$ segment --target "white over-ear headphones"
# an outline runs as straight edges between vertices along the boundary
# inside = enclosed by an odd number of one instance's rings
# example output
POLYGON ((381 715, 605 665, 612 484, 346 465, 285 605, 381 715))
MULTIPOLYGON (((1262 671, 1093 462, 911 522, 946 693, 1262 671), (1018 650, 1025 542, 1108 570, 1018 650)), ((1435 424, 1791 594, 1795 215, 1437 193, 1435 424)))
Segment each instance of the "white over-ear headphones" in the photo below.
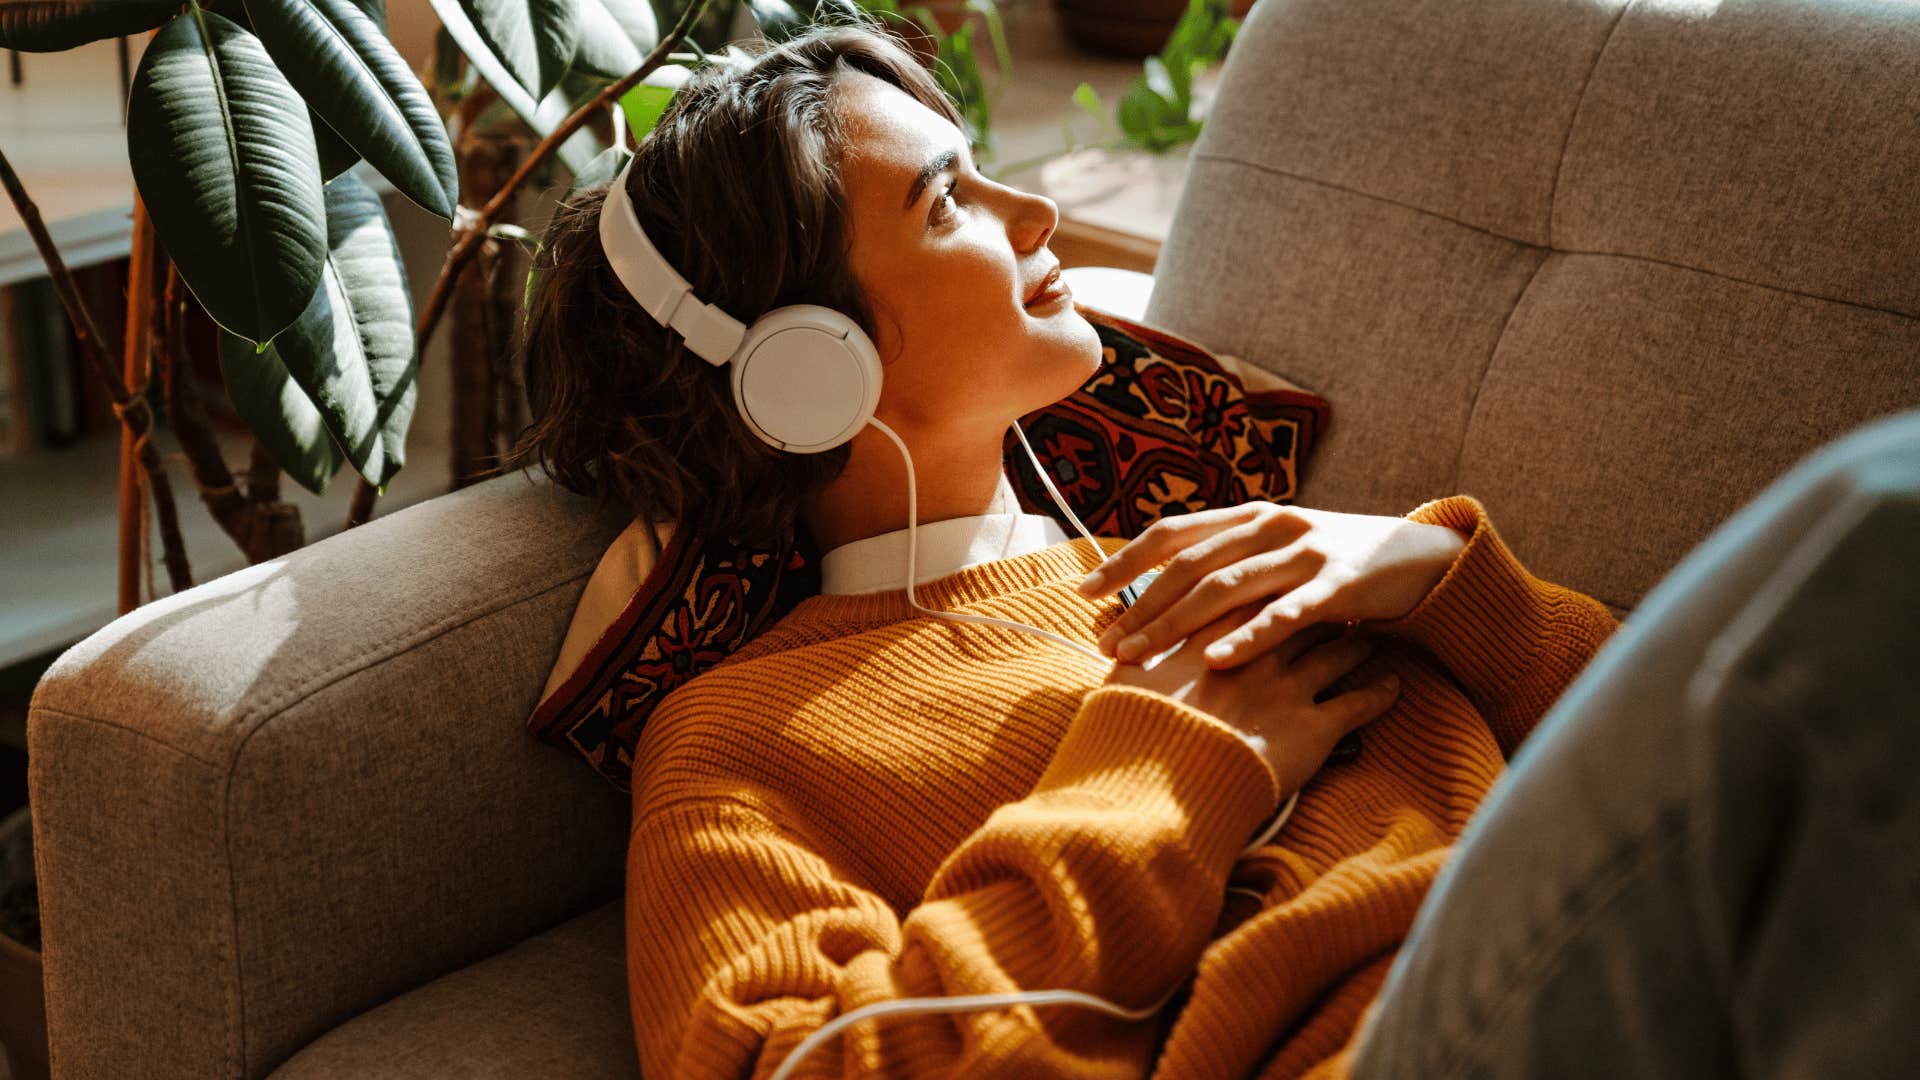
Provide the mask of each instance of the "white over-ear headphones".
POLYGON ((739 413, 758 437, 779 449, 797 453, 818 453, 842 445, 869 423, 879 402, 882 372, 877 350, 863 329, 845 313, 821 305, 797 304, 774 308, 747 325, 694 294, 688 281, 660 254, 639 223, 627 193, 627 180, 636 158, 630 158, 609 189, 599 217, 599 238, 611 266, 626 288, 655 320, 679 333, 690 350, 716 366, 731 364, 732 393, 739 413))

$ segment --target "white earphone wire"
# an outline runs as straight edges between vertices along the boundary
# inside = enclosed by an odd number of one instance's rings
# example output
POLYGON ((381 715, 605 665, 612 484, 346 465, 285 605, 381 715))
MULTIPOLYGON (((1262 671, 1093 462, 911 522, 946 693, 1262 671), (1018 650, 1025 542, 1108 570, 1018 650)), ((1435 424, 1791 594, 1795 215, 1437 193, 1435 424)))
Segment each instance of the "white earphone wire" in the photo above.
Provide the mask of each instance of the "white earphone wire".
MULTIPOLYGON (((906 998, 874 1002, 842 1014, 808 1035, 789 1053, 772 1075, 772 1080, 786 1080, 805 1057, 852 1024, 876 1016, 978 1011, 1015 1005, 1070 1004, 1100 1010, 1126 1020, 1144 1020, 1156 1014, 1177 991, 1177 987, 1152 1004, 1135 1010, 1082 991, 1059 988, 1005 993, 906 998)), ((917 537, 917 486, 910 452, 896 432, 875 417, 867 421, 891 439, 902 454, 908 481, 909 509, 907 591, 910 606, 930 616, 1008 627, 1037 634, 1084 652, 1105 664, 1110 659, 1091 647, 1050 631, 1003 619, 931 609, 920 604, 914 596, 917 537)), ((1054 502, 1098 552, 1099 544, 1061 496, 1016 421, 1014 430, 1054 502)), ((1264 845, 1287 822, 1300 796, 1296 790, 1260 837, 1243 849, 1243 856, 1264 845)), ((1261 898, 1257 891, 1233 886, 1227 890, 1261 898)))
MULTIPOLYGON (((909 502, 909 539, 907 565, 907 593, 910 606, 928 615, 953 620, 1006 627, 1043 636, 1086 654, 1102 664, 1107 664, 1112 661, 1093 647, 1044 629, 993 617, 935 610, 922 605, 914 595, 917 540, 917 487, 911 456, 904 442, 888 425, 876 418, 870 418, 868 422, 892 440, 901 452, 907 473, 909 502)), ((1062 501, 1061 506, 1091 542, 1091 537, 1062 501)), ((1093 545, 1097 553, 1100 549, 1096 540, 1093 545)))
MULTIPOLYGON (((1052 500, 1096 550, 1100 550, 1099 544, 1068 505, 1034 452, 1017 420, 1012 427, 1052 500)), ((1298 801, 1300 791, 1296 790, 1263 832, 1242 850, 1242 856, 1249 854, 1268 843, 1284 825, 1298 801)), ((909 474, 911 483, 911 466, 909 458, 909 474)), ((1248 892, 1252 890, 1241 889, 1237 891, 1248 892)), ((904 454, 904 444, 900 444, 904 454)))
MULTIPOLYGON (((1091 656, 1103 663, 1110 662, 1108 657, 1085 644, 1037 627, 992 617, 934 610, 921 605, 914 596, 915 556, 917 545, 917 486, 911 456, 903 440, 888 425, 876 418, 867 421, 889 437, 901 452, 907 473, 909 501, 909 530, 907 589, 910 606, 928 615, 955 620, 1003 626, 1040 635, 1067 645, 1091 656)), ((1098 542, 1068 505, 1039 461, 1019 424, 1015 422, 1012 427, 1054 503, 1098 553, 1101 549, 1098 542)), ((1244 856, 1267 844, 1283 827, 1298 803, 1299 791, 1295 790, 1265 829, 1241 851, 1244 856)))
POLYGON ((1098 542, 1068 505, 1052 480, 1050 474, 1040 463, 1017 420, 1011 426, 1026 452, 1036 472, 1049 494, 1050 498, 1097 551, 1101 550, 1098 542))
POLYGON ((871 1016, 978 1011, 1020 1004, 1034 1005, 1069 1004, 1092 1008, 1129 1020, 1144 1020, 1156 1014, 1180 987, 1176 987, 1154 1003, 1138 1009, 1129 1009, 1102 998, 1079 991, 1060 989, 939 997, 905 998, 874 1002, 840 1015, 810 1034, 790 1052, 773 1074, 771 1080, 786 1080, 804 1057, 849 1026, 871 1016))

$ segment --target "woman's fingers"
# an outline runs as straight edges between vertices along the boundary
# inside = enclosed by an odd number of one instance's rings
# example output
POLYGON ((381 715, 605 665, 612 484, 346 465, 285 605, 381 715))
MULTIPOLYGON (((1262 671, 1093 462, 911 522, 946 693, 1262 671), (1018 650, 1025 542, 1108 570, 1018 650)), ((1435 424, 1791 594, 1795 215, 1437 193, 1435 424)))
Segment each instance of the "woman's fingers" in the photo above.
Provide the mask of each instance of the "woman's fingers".
POLYGON ((1363 662, 1373 651, 1373 643, 1364 637, 1344 636, 1307 650, 1291 665, 1291 669, 1302 682, 1317 695, 1363 662))
POLYGON ((1213 618, 1217 613, 1252 600, 1256 616, 1275 595, 1283 596, 1312 578, 1312 568, 1299 553, 1285 548, 1278 552, 1255 553, 1208 574, 1161 613, 1113 644, 1116 656, 1125 660, 1182 639, 1192 628, 1213 618))
POLYGON ((1161 518, 1111 556, 1077 587, 1088 598, 1100 598, 1125 586, 1139 576, 1201 540, 1250 520, 1259 513, 1261 503, 1249 503, 1234 507, 1218 508, 1161 518))
POLYGON ((1203 649, 1210 642, 1235 629, 1258 612, 1260 603, 1247 603, 1227 611, 1197 628, 1183 639, 1187 646, 1203 649))
POLYGON ((1130 660, 1178 641, 1232 607, 1289 587, 1293 582, 1268 572, 1278 563, 1269 541, 1252 524, 1229 529, 1199 542, 1174 557, 1135 602, 1103 633, 1099 647, 1122 660, 1130 660), (1118 646, 1133 641, 1125 650, 1118 646))
MULTIPOLYGON (((1281 641, 1257 654, 1249 654, 1248 660, 1257 655, 1272 655, 1280 665, 1290 667, 1299 655, 1317 646, 1338 639, 1345 631, 1345 626, 1329 623, 1312 623, 1285 637, 1281 641)), ((1242 624, 1259 614, 1257 609, 1242 624)))
POLYGON ((1401 688, 1400 679, 1395 673, 1389 672, 1370 683, 1335 696, 1317 706, 1320 716, 1337 730, 1342 736, 1376 719, 1387 711, 1397 702, 1401 688))
POLYGON ((1332 588, 1318 581, 1310 581, 1267 603, 1259 613, 1236 630, 1218 638, 1209 646, 1204 655, 1209 666, 1217 670, 1235 667, 1279 646, 1307 627, 1321 620, 1323 607, 1332 596, 1332 588))
POLYGON ((1196 630, 1180 643, 1178 648, 1164 650, 1158 654, 1148 654, 1139 658, 1138 663, 1144 667, 1151 667, 1170 656, 1180 656, 1183 663, 1192 666, 1196 677, 1203 676, 1207 670, 1205 663, 1195 655, 1205 648, 1206 644, 1223 634, 1233 630, 1259 610, 1259 603, 1251 603, 1229 611, 1196 630))

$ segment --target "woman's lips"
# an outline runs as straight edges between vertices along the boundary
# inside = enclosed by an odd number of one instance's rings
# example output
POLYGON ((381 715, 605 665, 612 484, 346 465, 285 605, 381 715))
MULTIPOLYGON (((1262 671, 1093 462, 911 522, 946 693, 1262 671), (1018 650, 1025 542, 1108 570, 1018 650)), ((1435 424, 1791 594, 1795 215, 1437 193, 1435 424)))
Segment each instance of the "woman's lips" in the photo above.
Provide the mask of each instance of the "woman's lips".
POLYGON ((1048 278, 1049 282, 1042 292, 1025 305, 1028 309, 1053 306, 1061 301, 1071 297, 1071 290, 1056 271, 1048 278))

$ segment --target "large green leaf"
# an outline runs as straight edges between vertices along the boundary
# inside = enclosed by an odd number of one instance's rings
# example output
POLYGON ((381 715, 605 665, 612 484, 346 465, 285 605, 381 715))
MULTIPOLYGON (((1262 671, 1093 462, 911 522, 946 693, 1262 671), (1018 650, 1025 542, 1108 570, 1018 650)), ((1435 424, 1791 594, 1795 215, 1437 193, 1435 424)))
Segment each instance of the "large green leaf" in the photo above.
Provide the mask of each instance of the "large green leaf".
MULTIPOLYGON (((471 65, 507 105, 541 139, 549 135, 573 112, 567 101, 556 89, 538 101, 517 81, 468 17, 460 0, 429 0, 430 5, 441 20, 443 28, 471 65)), ((590 129, 583 126, 562 142, 556 153, 571 173, 580 173, 600 149, 590 129)))
POLYGON ((308 109, 254 36, 219 14, 194 9, 165 25, 146 46, 130 90, 126 124, 131 171, 158 238, 196 298, 218 325, 253 342, 266 342, 296 319, 312 297, 327 252, 323 187, 308 109))
POLYGON ((253 343, 222 330, 219 335, 219 359, 229 398, 237 411, 280 468, 309 491, 321 495, 345 458, 328 432, 317 408, 292 378, 272 345, 257 353, 253 343))
POLYGON ((671 103, 673 96, 692 76, 691 69, 680 64, 666 63, 657 68, 618 99, 629 131, 629 141, 636 146, 651 132, 671 103))
POLYGON ((579 30, 577 50, 573 60, 574 69, 609 79, 622 78, 640 66, 645 57, 658 43, 658 27, 652 8, 643 0, 579 0, 579 30))
POLYGON ((30 52, 61 51, 94 41, 152 30, 174 16, 181 6, 179 0, 11 0, 0 6, 0 47, 30 52))
POLYGON ((404 195, 420 206, 451 223, 458 192, 457 166, 442 121, 421 84, 375 20, 353 0, 246 0, 255 31, 282 72, 324 121, 404 195))
POLYGON ((587 189, 610 181, 626 166, 634 155, 623 147, 612 146, 601 152, 577 175, 567 191, 566 200, 571 201, 587 189))
POLYGON ((337 133, 316 113, 309 109, 310 124, 314 136, 323 182, 330 181, 351 167, 361 159, 360 154, 337 133))
POLYGON ((619 99, 634 144, 638 145, 653 129, 670 104, 675 89, 668 87, 649 85, 643 82, 634 86, 619 99))
POLYGON ((785 41, 806 28, 807 22, 794 5, 784 0, 747 0, 747 4, 758 29, 771 41, 778 42, 785 41))
POLYGON ((417 362, 411 302, 399 249, 378 195, 353 173, 344 174, 326 186, 326 214, 329 251, 320 285, 298 320, 274 341, 272 350, 317 409, 328 431, 362 475, 382 489, 404 464, 404 441, 415 403, 417 362))
POLYGON ((376 23, 383 34, 390 33, 384 0, 350 0, 376 23))
POLYGON ((547 96, 569 65, 577 49, 579 30, 578 0, 459 0, 460 7, 497 57, 522 87, 536 99, 547 96))
MULTIPOLYGON (((361 160, 361 155, 309 107, 309 117, 314 136, 323 181, 329 181, 361 160)), ((253 22, 242 0, 199 0, 201 8, 224 15, 251 31, 253 22)), ((387 17, 382 0, 353 0, 368 16, 376 21, 385 33, 387 17)))
POLYGON ((658 45, 660 35, 656 15, 650 0, 598 0, 632 42, 643 54, 652 50, 658 45))

